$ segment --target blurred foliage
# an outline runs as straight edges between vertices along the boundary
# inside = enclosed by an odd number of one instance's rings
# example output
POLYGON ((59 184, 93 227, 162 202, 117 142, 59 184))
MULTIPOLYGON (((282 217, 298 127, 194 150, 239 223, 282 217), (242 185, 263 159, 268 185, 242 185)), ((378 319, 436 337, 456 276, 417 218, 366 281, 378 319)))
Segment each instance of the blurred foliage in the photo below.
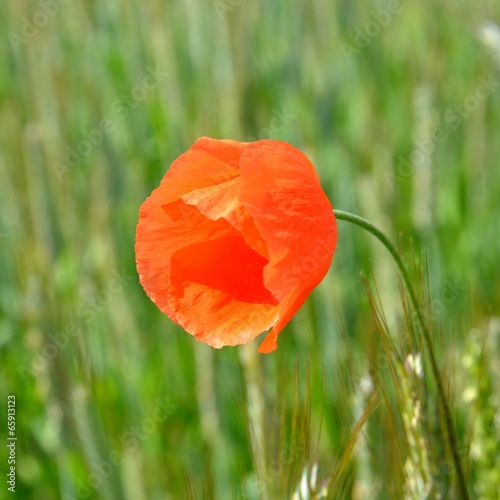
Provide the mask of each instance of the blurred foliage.
POLYGON ((201 135, 249 140, 272 137, 292 143, 311 157, 333 206, 367 217, 398 241, 409 263, 415 262, 415 282, 427 304, 426 315, 435 332, 435 345, 453 405, 470 491, 479 498, 493 499, 500 489, 498 336, 499 288, 500 148, 500 71, 500 6, 494 2, 452 2, 250 1, 10 0, 0 3, 0 207, 0 378, 2 414, 6 415, 7 393, 17 398, 17 494, 27 499, 302 498, 416 498, 422 491, 437 498, 456 498, 455 479, 443 434, 435 390, 422 352, 422 373, 415 377, 415 361, 420 359, 420 341, 405 342, 413 323, 398 290, 398 276, 384 249, 358 229, 339 222, 339 242, 331 271, 279 338, 279 350, 268 356, 256 355, 257 344, 215 351, 201 345, 162 315, 141 290, 135 270, 133 244, 139 206, 161 179, 171 162, 201 135), (361 269, 372 275, 379 291, 367 293, 358 274, 361 269), (428 277, 418 272, 424 259, 429 263, 428 277), (372 306, 380 300, 384 322, 372 306))

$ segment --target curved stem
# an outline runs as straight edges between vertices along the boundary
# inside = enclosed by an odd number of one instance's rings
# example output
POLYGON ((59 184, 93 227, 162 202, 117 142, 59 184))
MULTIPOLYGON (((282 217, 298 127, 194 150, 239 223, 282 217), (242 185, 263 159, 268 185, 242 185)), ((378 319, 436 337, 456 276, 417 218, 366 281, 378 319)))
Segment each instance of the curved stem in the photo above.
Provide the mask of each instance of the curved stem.
POLYGON ((439 397, 443 410, 448 440, 457 474, 462 497, 467 500, 469 499, 464 472, 463 472, 458 451, 457 440, 450 409, 446 396, 437 363, 432 346, 432 342, 430 333, 426 325, 424 317, 418 303, 416 294, 411 282, 409 274, 398 252, 387 236, 365 219, 350 213, 339 210, 333 210, 337 219, 344 220, 357 225, 365 229, 379 239, 380 242, 385 246, 392 256, 403 278, 424 337, 429 356, 432 372, 437 386, 439 397))

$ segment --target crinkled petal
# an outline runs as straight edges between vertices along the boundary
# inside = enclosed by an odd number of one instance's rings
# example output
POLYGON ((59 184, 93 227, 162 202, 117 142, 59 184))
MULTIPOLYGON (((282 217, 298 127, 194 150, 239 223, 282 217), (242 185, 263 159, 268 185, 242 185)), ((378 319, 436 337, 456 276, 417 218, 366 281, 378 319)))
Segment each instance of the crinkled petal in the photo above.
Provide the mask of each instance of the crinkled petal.
POLYGON ((174 161, 160 184, 164 188, 163 195, 169 199, 177 198, 196 190, 225 183, 239 176, 240 172, 239 167, 240 158, 246 144, 229 140, 219 140, 203 137, 195 142, 187 152, 181 155, 174 161))
POLYGON ((162 311, 175 321, 176 313, 170 306, 168 302, 168 292, 170 284, 170 258, 173 253, 191 244, 201 241, 215 239, 226 236, 233 228, 223 219, 212 221, 201 214, 196 208, 184 204, 181 199, 164 205, 163 187, 159 186, 142 205, 136 232, 136 242, 135 247, 137 268, 141 284, 149 297, 158 307, 162 311))
POLYGON ((213 289, 197 283, 184 283, 182 296, 176 296, 176 290, 170 296, 170 303, 176 308, 178 324, 198 339, 216 348, 220 348, 227 345, 238 345, 248 343, 263 332, 270 329, 277 322, 280 306, 274 306, 270 304, 259 304, 236 301, 223 291, 213 289))
POLYGON ((204 285, 211 289, 224 292, 234 300, 243 302, 278 305, 277 301, 263 284, 263 270, 268 261, 249 247, 240 234, 232 228, 224 236, 206 241, 199 241, 183 247, 171 255, 170 294, 182 297, 184 287, 187 281, 204 285))
POLYGON ((279 141, 258 141, 247 146, 240 160, 241 177, 240 188, 240 199, 253 219, 257 229, 266 243, 269 253, 269 263, 264 270, 264 284, 281 303, 280 318, 270 335, 270 339, 276 336, 302 304, 307 296, 320 282, 328 271, 333 255, 337 238, 336 222, 331 205, 320 185, 314 168, 305 155, 289 144, 279 141))

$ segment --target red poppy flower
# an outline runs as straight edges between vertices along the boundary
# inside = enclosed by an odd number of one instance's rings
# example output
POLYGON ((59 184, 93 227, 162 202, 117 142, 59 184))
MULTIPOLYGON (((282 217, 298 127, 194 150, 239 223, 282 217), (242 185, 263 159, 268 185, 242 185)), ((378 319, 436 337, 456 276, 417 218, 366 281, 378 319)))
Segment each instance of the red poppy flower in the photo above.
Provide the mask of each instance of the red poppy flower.
POLYGON ((175 160, 159 186, 141 206, 135 245, 137 268, 143 288, 159 309, 199 340, 217 348, 247 343, 263 332, 272 329, 259 348, 260 353, 275 350, 277 336, 329 270, 337 239, 336 223, 331 204, 322 190, 315 169, 303 153, 285 142, 268 140, 246 143, 229 140, 218 140, 204 137, 199 139, 188 151, 175 160))

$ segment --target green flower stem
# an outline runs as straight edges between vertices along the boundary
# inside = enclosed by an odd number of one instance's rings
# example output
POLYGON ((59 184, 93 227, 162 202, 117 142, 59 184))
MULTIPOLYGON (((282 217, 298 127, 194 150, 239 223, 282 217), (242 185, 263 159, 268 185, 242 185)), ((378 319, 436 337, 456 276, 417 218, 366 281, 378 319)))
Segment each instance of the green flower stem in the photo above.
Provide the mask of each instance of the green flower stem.
POLYGON ((334 214, 338 220, 344 220, 362 227, 376 237, 385 246, 392 256, 402 276, 409 294, 412 304, 416 312, 417 318, 421 328, 429 355, 432 372, 438 389, 439 397, 443 410, 447 432, 448 441, 453 458, 455 468, 457 473, 461 494, 464 499, 468 500, 469 496, 464 473, 462 469, 460 457, 458 451, 457 440, 450 409, 445 392, 435 356, 432 346, 431 336, 425 322, 424 317, 418 303, 417 297, 408 272, 398 252, 387 236, 365 219, 353 214, 339 210, 334 210, 334 214))

